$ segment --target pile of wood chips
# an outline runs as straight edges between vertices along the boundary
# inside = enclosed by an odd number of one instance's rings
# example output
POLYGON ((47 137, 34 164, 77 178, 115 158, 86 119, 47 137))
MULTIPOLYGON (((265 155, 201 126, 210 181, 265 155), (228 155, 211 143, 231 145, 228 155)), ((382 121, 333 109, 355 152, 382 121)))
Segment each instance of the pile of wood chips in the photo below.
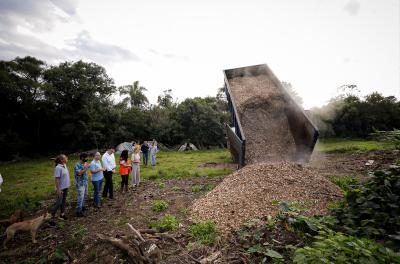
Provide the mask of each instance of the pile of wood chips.
POLYGON ((278 163, 260 163, 247 166, 226 177, 216 188, 203 197, 195 201, 191 209, 193 222, 204 221, 210 219, 214 219, 219 229, 223 233, 238 229, 242 224, 251 219, 264 217, 269 215, 274 216, 278 211, 277 206, 271 203, 275 200, 290 202, 303 202, 308 209, 307 214, 310 215, 323 214, 327 212, 327 204, 332 201, 340 198, 342 194, 340 189, 326 179, 310 169, 294 163, 284 162, 278 163))
POLYGON ((288 119, 286 113, 287 99, 280 89, 271 81, 267 75, 261 75, 257 76, 247 76, 234 78, 229 81, 231 90, 233 94, 239 117, 246 140, 246 149, 245 156, 247 164, 252 164, 260 162, 290 160, 295 155, 296 147, 293 136, 290 129, 288 119))

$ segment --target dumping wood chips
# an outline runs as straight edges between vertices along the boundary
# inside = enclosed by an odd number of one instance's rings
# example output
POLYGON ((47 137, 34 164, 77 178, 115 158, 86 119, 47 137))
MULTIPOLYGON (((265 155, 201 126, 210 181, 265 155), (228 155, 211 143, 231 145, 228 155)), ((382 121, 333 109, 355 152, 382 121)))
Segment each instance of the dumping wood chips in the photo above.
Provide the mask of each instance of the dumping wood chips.
POLYGON ((284 162, 278 163, 260 163, 247 166, 226 177, 216 188, 203 197, 195 201, 191 208, 192 216, 192 220, 196 222, 211 219, 215 220, 218 227, 223 233, 238 229, 244 223, 248 220, 270 215, 273 216, 278 212, 278 208, 271 203, 275 200, 290 202, 304 202, 304 206, 308 209, 307 214, 311 215, 327 213, 327 204, 332 201, 339 199, 342 195, 340 189, 326 179, 310 169, 294 163, 284 162))
POLYGON ((260 162, 290 160, 294 157, 296 150, 294 139, 289 126, 289 122, 286 114, 287 99, 281 91, 270 79, 267 75, 260 75, 256 76, 248 76, 232 78, 229 82, 232 94, 233 94, 239 117, 246 140, 246 150, 245 154, 246 164, 252 164, 260 162))

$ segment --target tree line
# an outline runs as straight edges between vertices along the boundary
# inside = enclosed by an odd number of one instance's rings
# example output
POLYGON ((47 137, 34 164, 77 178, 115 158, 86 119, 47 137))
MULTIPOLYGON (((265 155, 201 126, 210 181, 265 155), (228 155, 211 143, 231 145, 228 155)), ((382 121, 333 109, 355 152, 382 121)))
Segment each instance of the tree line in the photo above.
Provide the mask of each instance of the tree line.
POLYGON ((97 148, 103 148, 107 145, 114 145, 126 141, 141 141, 155 138, 164 145, 173 146, 189 140, 200 147, 212 145, 217 146, 225 143, 224 123, 230 121, 226 103, 220 93, 217 97, 190 98, 178 103, 173 100, 172 90, 166 90, 159 96, 156 104, 150 104, 145 94, 147 88, 140 86, 138 80, 131 85, 116 87, 112 78, 108 76, 105 69, 97 64, 80 61, 74 62, 64 62, 57 65, 47 65, 44 61, 28 56, 23 58, 18 57, 10 61, 0 61, 0 149, 0 159, 5 160, 20 156, 30 156, 34 154, 46 154, 60 152, 72 152, 97 148))
MULTIPOLYGON (((0 160, 12 159, 17 156, 31 156, 35 154, 67 153, 103 147, 126 141, 141 141, 155 138, 164 145, 173 146, 189 141, 201 148, 208 146, 221 146, 225 144, 224 124, 231 122, 222 87, 215 97, 189 98, 179 103, 173 101, 172 90, 168 89, 158 96, 157 104, 150 104, 145 94, 147 90, 137 81, 129 85, 115 86, 113 79, 108 76, 105 69, 97 64, 80 61, 74 62, 64 62, 57 65, 49 65, 39 59, 27 56, 9 61, 0 61, 0 160)), ((308 114, 320 131, 321 137, 365 137, 377 130, 391 130, 400 128, 400 102, 393 96, 384 96, 376 91, 362 98, 354 94, 355 85, 348 85, 343 88, 348 92, 331 99, 329 103, 323 107, 311 109, 308 114)), ((301 103, 301 99, 294 91, 289 83, 284 83, 286 89, 296 96, 296 101, 301 103)))
POLYGON ((377 92, 373 92, 363 97, 356 95, 357 85, 346 85, 340 88, 344 89, 344 93, 331 99, 325 106, 318 108, 314 108, 309 111, 309 116, 318 128, 322 137, 363 138, 367 138, 372 133, 376 131, 389 131, 400 128, 400 101, 394 96, 384 96, 377 92))

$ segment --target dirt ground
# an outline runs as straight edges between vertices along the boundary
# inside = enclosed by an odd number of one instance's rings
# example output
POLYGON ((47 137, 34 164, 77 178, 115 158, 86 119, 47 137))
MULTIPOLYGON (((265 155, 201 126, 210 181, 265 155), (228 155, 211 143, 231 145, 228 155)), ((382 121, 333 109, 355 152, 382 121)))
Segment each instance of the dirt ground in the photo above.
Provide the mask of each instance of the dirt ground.
MULTIPOLYGON (((181 224, 177 230, 168 233, 178 241, 166 238, 154 240, 162 253, 162 263, 196 263, 216 251, 222 251, 217 263, 249 263, 249 255, 239 246, 235 237, 219 239, 213 247, 201 246, 189 243, 190 239, 187 234, 187 229, 190 224, 188 209, 194 200, 205 194, 205 192, 192 192, 192 185, 206 184, 215 186, 223 179, 214 177, 187 177, 178 179, 165 180, 161 185, 159 181, 148 180, 142 183, 137 191, 121 194, 117 190, 114 201, 106 200, 99 211, 95 211, 93 207, 89 205, 87 216, 83 218, 75 218, 74 213, 74 198, 66 210, 69 212, 67 221, 58 221, 56 227, 51 227, 47 222, 43 225, 37 236, 38 244, 32 244, 29 233, 18 233, 13 241, 8 244, 9 250, 0 250, 0 263, 130 263, 128 257, 118 249, 109 244, 99 241, 94 234, 99 233, 114 237, 125 237, 131 235, 126 223, 131 223, 136 229, 146 229, 150 223, 155 222, 166 214, 176 215, 181 224), (158 213, 152 211, 151 207, 152 201, 162 199, 168 201, 169 206, 165 211, 158 213)), ((367 176, 368 171, 386 167, 400 157, 399 152, 385 151, 375 151, 367 153, 315 154, 309 165, 325 175, 352 175, 367 176), (374 160, 373 164, 369 166, 365 165, 368 160, 374 160)), ((276 234, 284 242, 286 236, 292 245, 297 238, 283 234, 276 234)), ((233 166, 225 164, 206 164, 203 166, 233 166)), ((30 212, 30 218, 45 211, 30 212)), ((48 204, 53 201, 49 199, 48 204)))

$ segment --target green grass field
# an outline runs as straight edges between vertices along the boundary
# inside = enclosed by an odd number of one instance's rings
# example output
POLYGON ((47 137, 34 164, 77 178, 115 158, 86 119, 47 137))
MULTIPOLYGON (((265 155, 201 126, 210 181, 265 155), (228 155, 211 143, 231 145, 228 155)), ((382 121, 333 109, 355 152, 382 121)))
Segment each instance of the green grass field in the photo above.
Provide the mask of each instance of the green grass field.
MULTIPOLYGON (((28 210, 42 206, 43 202, 54 194, 54 180, 53 176, 54 162, 46 158, 24 161, 0 165, 0 172, 4 180, 0 194, 0 218, 7 218, 16 208, 24 208, 28 210)), ((206 151, 187 152, 167 151, 160 151, 157 156, 157 166, 154 170, 150 167, 141 166, 141 176, 143 180, 154 179, 160 180, 180 177, 193 176, 210 176, 208 177, 227 175, 231 173, 232 169, 210 168, 199 168, 199 165, 208 162, 231 162, 230 152, 226 150, 208 150, 206 151)), ((69 199, 75 199, 75 191, 73 175, 73 168, 78 159, 73 156, 69 157, 68 167, 70 172, 72 187, 69 195, 69 199)), ((113 176, 114 186, 119 186, 120 182, 120 178, 118 172, 113 176)), ((92 192, 92 186, 89 182, 89 191, 92 192)), ((119 157, 116 156, 117 162, 119 157)))
POLYGON ((386 142, 358 139, 345 140, 343 139, 322 139, 324 140, 319 140, 316 146, 316 150, 318 151, 330 153, 335 153, 358 152, 365 152, 377 150, 385 150, 394 148, 393 144, 386 142))

